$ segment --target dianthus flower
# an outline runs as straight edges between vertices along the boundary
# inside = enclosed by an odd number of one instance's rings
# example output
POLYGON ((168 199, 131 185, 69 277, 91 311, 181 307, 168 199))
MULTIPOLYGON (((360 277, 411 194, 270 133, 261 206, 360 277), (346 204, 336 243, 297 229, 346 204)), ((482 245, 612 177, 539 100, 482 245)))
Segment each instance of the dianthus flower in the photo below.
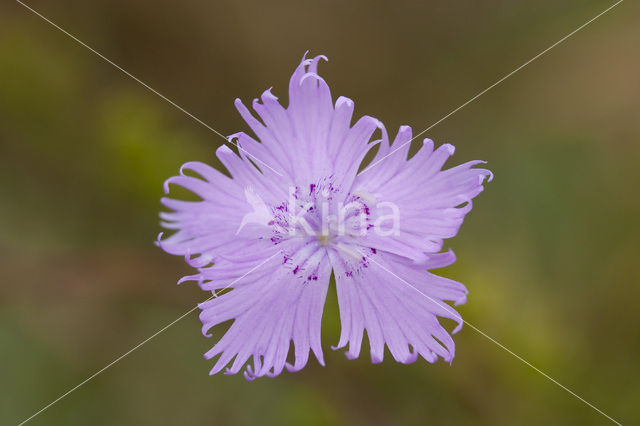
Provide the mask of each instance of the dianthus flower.
POLYGON ((289 81, 289 106, 285 109, 269 89, 252 103, 259 119, 238 99, 234 104, 256 137, 240 132, 229 138, 238 147, 238 154, 225 145, 215 152, 231 177, 201 162, 186 162, 178 175, 166 180, 165 193, 173 183, 195 193, 201 200, 188 202, 164 197, 161 203, 172 211, 160 213, 164 227, 175 232, 158 243, 166 252, 184 257, 198 272, 179 281, 193 280, 214 296, 198 306, 205 336, 215 326, 233 319, 233 323, 204 358, 218 357, 210 374, 226 369, 226 374, 236 374, 247 364, 244 374, 247 379, 303 369, 312 351, 322 366, 321 320, 331 275, 335 277, 342 332, 336 349, 347 347, 347 358, 358 358, 365 329, 370 343, 371 361, 382 362, 386 345, 396 362, 413 363, 419 356, 432 363, 440 357, 451 363, 455 346, 450 333, 440 324, 438 316, 456 321, 455 334, 463 325, 462 317, 446 301, 459 305, 466 302, 467 290, 461 283, 428 272, 455 263, 453 251, 442 251, 443 240, 456 235, 490 171, 474 167, 482 161, 473 161, 442 171, 445 162, 455 149, 447 143, 434 150, 434 143, 427 138, 418 152, 409 159, 411 128, 402 125, 391 144, 384 125, 376 119, 365 115, 352 125, 354 102, 342 96, 333 103, 329 87, 316 71, 322 56, 302 60, 289 81), (366 154, 376 146, 377 151, 368 169, 361 167, 366 154), (372 142, 373 134, 382 135, 372 142))

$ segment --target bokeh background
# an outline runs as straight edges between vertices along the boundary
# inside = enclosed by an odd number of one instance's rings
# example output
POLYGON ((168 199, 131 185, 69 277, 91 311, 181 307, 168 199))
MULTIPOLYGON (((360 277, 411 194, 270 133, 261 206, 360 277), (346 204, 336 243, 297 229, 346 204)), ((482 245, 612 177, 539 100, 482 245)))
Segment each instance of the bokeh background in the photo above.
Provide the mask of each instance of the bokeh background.
MULTIPOLYGON (((191 308, 207 296, 191 283, 177 288, 175 280, 190 271, 181 258, 171 257, 155 247, 163 181, 188 159, 218 164, 213 153, 223 140, 18 4, 6 0, 0 4, 0 394, 0 424, 17 424, 191 308)), ((624 424, 640 424, 640 248, 640 168, 640 6, 629 0, 424 135, 458 147, 451 164, 481 158, 497 175, 478 199, 460 234, 448 244, 458 253, 458 263, 441 272, 468 285, 470 302, 460 309, 466 319, 624 424)), ((224 134, 247 129, 231 105, 236 96, 248 102, 270 86, 286 102, 288 77, 306 50, 330 57, 320 68, 336 95, 347 95, 356 101, 356 114, 373 114, 393 130, 405 123, 420 131, 613 3, 599 0, 450 2, 386 1, 271 2, 111 0, 45 2, 32 0, 28 4, 224 134)), ((323 339, 327 368, 312 361, 302 372, 248 383, 240 376, 207 376, 211 363, 201 356, 214 342, 202 336, 195 312, 30 422, 35 425, 387 425, 608 424, 606 419, 470 328, 457 334, 457 356, 453 363, 398 365, 388 358, 382 365, 371 365, 367 355, 353 362, 328 347, 338 341, 339 327, 336 298, 332 288, 324 314, 323 339)))

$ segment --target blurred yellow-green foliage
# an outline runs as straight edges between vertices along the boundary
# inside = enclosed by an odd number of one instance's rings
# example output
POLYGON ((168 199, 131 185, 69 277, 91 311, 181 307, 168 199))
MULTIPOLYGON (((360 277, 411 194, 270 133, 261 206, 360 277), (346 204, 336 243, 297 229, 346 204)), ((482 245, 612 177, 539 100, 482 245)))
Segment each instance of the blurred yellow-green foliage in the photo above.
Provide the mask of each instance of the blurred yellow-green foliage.
MULTIPOLYGON (((218 165, 213 153, 223 140, 15 2, 0 3, 0 424, 17 424, 201 301, 206 296, 193 285, 174 286, 177 279, 189 271, 182 259, 171 257, 154 247, 163 182, 186 160, 199 160, 218 165)), ((497 175, 478 199, 459 236, 449 242, 460 260, 441 272, 468 285, 470 300, 460 311, 467 320, 622 423, 640 424, 640 293, 639 250, 640 186, 640 6, 628 0, 424 135, 457 146, 455 163, 482 158, 497 175)), ((288 77, 306 49, 331 59, 320 67, 335 94, 354 98, 358 114, 372 114, 392 129, 407 123, 419 132, 613 3, 602 1, 379 1, 273 2, 111 0, 46 2, 33 0, 27 3, 224 134, 246 129, 231 104, 236 96, 248 101, 270 86, 286 102, 288 77)), ((207 376, 211 364, 201 356, 214 342, 202 336, 195 312, 31 421, 35 425, 206 425, 308 425, 606 424, 606 419, 467 326, 456 336, 457 352, 453 365, 418 363, 405 367, 388 360, 374 367, 365 355, 353 362, 329 348, 340 334, 335 296, 330 291, 322 330, 327 368, 312 361, 303 372, 247 383, 241 377, 207 376)))

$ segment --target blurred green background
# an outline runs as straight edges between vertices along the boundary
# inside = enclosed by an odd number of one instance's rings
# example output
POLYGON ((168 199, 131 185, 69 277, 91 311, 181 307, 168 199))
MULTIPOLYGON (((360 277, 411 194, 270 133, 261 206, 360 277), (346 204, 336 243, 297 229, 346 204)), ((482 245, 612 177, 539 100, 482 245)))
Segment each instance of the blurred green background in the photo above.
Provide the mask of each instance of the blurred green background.
MULTIPOLYGON (((193 284, 175 287, 176 280, 189 271, 181 258, 169 256, 154 246, 163 181, 188 159, 218 164, 213 153, 223 140, 18 4, 9 0, 0 4, 0 424, 17 424, 205 298, 193 284)), ((478 199, 459 236, 449 242, 460 260, 441 273, 465 283, 470 291, 468 304, 460 308, 464 318, 624 424, 640 424, 639 214, 640 160, 640 6, 629 0, 424 135, 458 147, 451 165, 480 157, 497 176, 478 199)), ((372 114, 392 129, 407 123, 419 132, 613 3, 605 1, 474 1, 430 2, 335 1, 315 2, 96 0, 51 2, 29 1, 30 5, 224 134, 247 129, 231 104, 236 96, 248 102, 270 86, 286 102, 288 78, 305 50, 330 57, 320 68, 335 94, 354 98, 357 114, 372 114)), ((202 336, 195 312, 36 418, 33 425, 286 425, 385 425, 608 424, 606 419, 468 327, 457 335, 457 356, 453 363, 398 365, 388 358, 382 365, 371 365, 367 355, 353 362, 328 347, 338 341, 339 327, 335 293, 330 291, 322 329, 327 368, 312 361, 302 372, 248 383, 241 376, 207 376, 211 363, 201 356, 215 342, 202 336)))

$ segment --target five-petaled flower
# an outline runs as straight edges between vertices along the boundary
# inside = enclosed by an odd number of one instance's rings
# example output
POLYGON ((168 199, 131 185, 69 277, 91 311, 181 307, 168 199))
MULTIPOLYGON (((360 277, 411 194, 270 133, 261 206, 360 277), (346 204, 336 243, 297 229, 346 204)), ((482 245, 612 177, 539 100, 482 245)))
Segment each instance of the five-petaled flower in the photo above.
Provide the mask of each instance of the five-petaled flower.
POLYGON ((238 99, 235 106, 258 138, 240 132, 229 138, 237 144, 239 155, 223 145, 216 154, 232 178, 201 162, 186 162, 178 175, 165 181, 166 193, 172 183, 183 187, 200 197, 201 201, 182 201, 163 197, 162 204, 173 211, 160 213, 165 228, 176 231, 158 243, 167 253, 182 255, 199 272, 180 281, 196 280, 203 290, 214 292, 229 286, 233 289, 200 304, 204 335, 216 325, 233 319, 231 327, 204 356, 209 359, 219 356, 210 374, 215 374, 227 366, 227 374, 237 374, 248 361, 244 377, 276 376, 284 370, 297 371, 306 366, 310 349, 324 366, 321 342, 321 318, 332 272, 335 277, 341 324, 338 348, 348 347, 346 354, 349 359, 358 358, 365 329, 370 343, 372 363, 382 362, 386 345, 396 362, 412 363, 420 356, 432 363, 440 357, 449 362, 454 358, 454 343, 450 333, 439 323, 438 316, 456 321, 455 334, 462 326, 462 318, 445 300, 457 305, 466 302, 467 289, 460 283, 428 272, 455 263, 453 251, 442 252, 443 240, 455 236, 490 171, 473 167, 482 161, 471 161, 443 171, 442 166, 455 149, 447 143, 434 150, 433 142, 426 138, 420 150, 408 159, 412 130, 402 125, 391 144, 382 122, 366 115, 352 125, 354 102, 342 96, 333 103, 328 85, 316 72, 320 57, 302 60, 290 79, 288 108, 283 107, 269 89, 252 105, 259 119, 238 99), (378 146, 371 169, 360 170, 364 158, 373 147, 378 146), (381 139, 371 140, 378 129, 381 139))

